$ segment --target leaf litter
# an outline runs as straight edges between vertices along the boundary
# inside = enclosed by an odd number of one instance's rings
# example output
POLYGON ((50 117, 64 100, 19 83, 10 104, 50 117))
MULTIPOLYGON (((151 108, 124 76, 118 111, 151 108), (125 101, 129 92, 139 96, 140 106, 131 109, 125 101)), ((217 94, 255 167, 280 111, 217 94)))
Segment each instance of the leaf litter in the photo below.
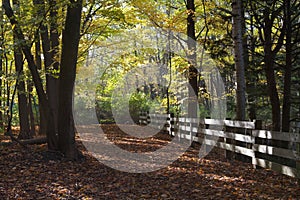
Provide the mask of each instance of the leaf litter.
MULTIPOLYGON (((29 151, 16 144, 0 145, 0 199, 125 199, 176 199, 180 200, 199 199, 300 199, 300 188, 297 179, 264 169, 253 169, 251 164, 238 161, 228 161, 224 156, 224 152, 216 148, 204 158, 199 158, 199 144, 194 145, 187 150, 185 154, 169 166, 154 172, 144 173, 131 173, 121 172, 106 166, 93 157, 84 147, 77 137, 77 144, 85 158, 80 161, 74 162, 65 160, 59 155, 47 151, 46 145, 33 145, 29 151)), ((135 138, 124 133, 115 125, 111 124, 101 126, 109 139, 122 148, 132 152, 143 152, 154 151, 162 147, 172 139, 166 133, 160 133, 151 138, 143 139, 135 138)), ((8 139, 1 136, 1 142, 8 139)))

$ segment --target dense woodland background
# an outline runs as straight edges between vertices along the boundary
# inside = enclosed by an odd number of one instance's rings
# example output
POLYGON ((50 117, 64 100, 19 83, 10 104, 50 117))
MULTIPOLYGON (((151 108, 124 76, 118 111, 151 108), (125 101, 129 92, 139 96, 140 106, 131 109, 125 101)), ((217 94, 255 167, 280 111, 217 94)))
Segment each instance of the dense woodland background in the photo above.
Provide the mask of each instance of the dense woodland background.
MULTIPOLYGON (((91 73, 95 66, 102 72, 101 83, 97 88, 96 107, 100 122, 113 122, 111 109, 122 111, 122 98, 115 103, 111 103, 112 93, 116 84, 125 77, 129 71, 139 66, 154 63, 161 66, 159 73, 160 81, 170 82, 177 74, 183 75, 193 90, 186 93, 190 97, 196 97, 200 110, 197 114, 193 111, 194 103, 189 104, 189 116, 210 117, 209 108, 210 95, 206 88, 207 85, 197 67, 202 66, 201 51, 210 57, 218 68, 225 86, 228 118, 242 120, 263 120, 268 129, 291 132, 294 124, 300 121, 300 57, 300 2, 296 0, 242 0, 151 0, 147 1, 139 0, 124 1, 122 0, 92 1, 74 0, 1 0, 2 6, 0 13, 0 95, 0 129, 19 142, 35 137, 37 129, 40 134, 46 134, 49 150, 58 150, 71 159, 76 159, 78 154, 75 142, 75 133, 72 112, 72 97, 76 73, 91 73), (172 53, 171 45, 175 43, 182 44, 186 49, 184 58, 172 53), (115 45, 124 52, 112 58, 107 52, 115 45), (133 46, 141 41, 152 44, 154 49, 133 46), (19 136, 15 139, 11 132, 11 126, 20 126, 19 136), (113 40, 117 38, 125 38, 131 42, 132 46, 113 40), (179 37, 181 33, 189 37, 179 37)), ((136 121, 140 111, 146 111, 151 107, 158 107, 157 111, 164 112, 180 113, 180 101, 173 95, 178 88, 171 84, 164 88, 156 82, 142 86, 130 96, 130 114, 136 121)), ((81 94, 78 106, 87 107, 96 104, 88 96, 81 94)), ((132 84, 142 80, 136 78, 132 84)))

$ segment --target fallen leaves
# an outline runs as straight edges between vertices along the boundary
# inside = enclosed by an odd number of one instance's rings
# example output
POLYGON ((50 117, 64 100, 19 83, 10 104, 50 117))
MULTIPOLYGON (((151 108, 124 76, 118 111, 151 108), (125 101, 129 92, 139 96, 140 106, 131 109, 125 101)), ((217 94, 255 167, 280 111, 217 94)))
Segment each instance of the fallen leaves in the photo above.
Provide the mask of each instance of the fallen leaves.
MULTIPOLYGON (((78 143, 86 159, 80 162, 67 162, 47 153, 46 146, 32 146, 34 151, 30 152, 17 145, 3 146, 0 150, 0 199, 125 199, 205 199, 300 199, 300 189, 297 185, 296 179, 263 169, 255 170, 252 165, 235 161, 227 162, 220 150, 215 149, 204 159, 198 159, 199 147, 191 148, 173 164, 163 169, 154 172, 141 174, 134 174, 122 172, 112 169, 100 163, 94 158, 78 143)), ((165 134, 159 134, 152 138, 137 139, 122 133, 115 125, 105 125, 103 128, 108 137, 116 144, 127 150, 134 152, 142 152, 153 151, 168 143, 171 139, 165 134)))

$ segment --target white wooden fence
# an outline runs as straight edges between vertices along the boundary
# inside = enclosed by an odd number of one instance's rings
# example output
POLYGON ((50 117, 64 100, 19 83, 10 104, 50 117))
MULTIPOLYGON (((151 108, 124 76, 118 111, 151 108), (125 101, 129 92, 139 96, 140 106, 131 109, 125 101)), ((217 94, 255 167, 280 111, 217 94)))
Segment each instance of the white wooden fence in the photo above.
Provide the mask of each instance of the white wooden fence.
POLYGON ((203 145, 211 146, 215 146, 225 150, 227 158, 231 158, 237 155, 242 156, 246 156, 255 168, 257 166, 273 170, 283 174, 298 178, 300 178, 300 133, 294 133, 278 132, 263 130, 259 130, 262 124, 258 121, 255 122, 226 120, 207 119, 185 118, 176 118, 168 114, 150 114, 145 112, 140 114, 140 125, 148 125, 154 128, 166 131, 173 136, 177 135, 181 138, 189 139, 191 143, 198 142, 203 145), (218 138, 216 143, 216 137, 218 138))

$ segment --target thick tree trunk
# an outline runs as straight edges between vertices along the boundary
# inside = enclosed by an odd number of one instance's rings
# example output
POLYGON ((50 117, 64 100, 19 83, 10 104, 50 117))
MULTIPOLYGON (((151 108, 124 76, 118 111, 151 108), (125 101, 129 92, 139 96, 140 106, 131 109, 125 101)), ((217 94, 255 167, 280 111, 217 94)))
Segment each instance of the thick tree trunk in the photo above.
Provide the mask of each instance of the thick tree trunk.
POLYGON ((197 56, 196 52, 197 48, 196 44, 195 25, 195 4, 194 0, 187 0, 186 3, 188 17, 187 15, 187 34, 188 38, 187 40, 188 50, 187 57, 189 64, 189 72, 188 76, 189 88, 188 93, 189 93, 188 114, 189 117, 197 118, 198 102, 198 71, 196 67, 196 62, 197 56))
POLYGON ((77 60, 78 52, 78 48, 80 37, 81 12, 82 10, 82 0, 78 0, 71 5, 67 7, 67 12, 65 26, 63 33, 62 42, 62 47, 61 64, 60 73, 59 96, 59 105, 58 126, 59 146, 59 150, 68 158, 73 160, 78 158, 78 152, 77 147, 75 141, 75 133, 74 122, 72 113, 73 93, 76 71, 77 60))
POLYGON ((54 118, 54 124, 55 134, 58 134, 58 86, 59 80, 57 76, 57 72, 59 69, 58 55, 59 41, 57 18, 56 1, 54 0, 49 0, 50 10, 50 41, 49 39, 51 49, 49 53, 49 57, 51 65, 46 67, 46 69, 48 72, 46 76, 46 87, 50 108, 54 118))
MULTIPOLYGON (((23 41, 18 39, 18 37, 14 34, 13 38, 14 40, 14 56, 16 72, 18 73, 17 87, 18 97, 19 120, 20 126, 20 131, 18 137, 20 139, 29 139, 31 138, 30 131, 28 107, 28 105, 26 93, 25 84, 23 76, 24 75, 23 70, 23 55, 19 44, 25 42, 23 41)), ((19 7, 19 2, 18 0, 14 0, 13 3, 14 6, 19 7)))
POLYGON ((286 28, 286 62, 284 78, 283 102, 282 115, 282 131, 287 132, 289 132, 290 126, 290 120, 291 100, 291 86, 292 66, 292 34, 291 9, 290 0, 286 0, 285 3, 285 7, 286 11, 285 11, 287 27, 286 28))
MULTIPOLYGON (((4 123, 3 125, 3 119, 2 104, 2 99, 0 98, 0 132, 3 131, 4 125, 3 127, 4 123)), ((0 45, 0 72, 2 75, 2 62, 3 64, 2 59, 2 49, 0 45)), ((2 78, 0 78, 0 96, 1 98, 2 96, 2 78)), ((0 39, 1 41, 1 37, 0 39)))
POLYGON ((19 73, 19 79, 17 87, 18 93, 18 102, 19 114, 20 132, 18 138, 21 139, 29 139, 31 138, 29 120, 28 105, 25 88, 25 83, 23 79, 22 81, 23 69, 23 57, 22 52, 18 49, 20 48, 15 48, 14 52, 15 64, 17 73, 19 73))
POLYGON ((272 126, 272 130, 276 131, 280 131, 280 103, 278 94, 276 81, 274 71, 274 60, 273 56, 269 53, 268 49, 269 48, 265 49, 265 70, 268 86, 268 92, 270 99, 272 110, 272 121, 273 125, 272 126))
POLYGON ((244 53, 245 53, 244 47, 243 36, 243 23, 244 25, 243 18, 244 20, 243 13, 243 5, 242 1, 238 0, 233 0, 232 3, 233 26, 233 30, 234 50, 235 59, 236 75, 237 84, 236 97, 236 119, 239 120, 245 120, 246 110, 245 112, 246 107, 246 103, 245 90, 246 89, 245 82, 245 57, 244 53))
MULTIPOLYGON (((50 124, 52 125, 47 125, 46 130, 47 137, 49 142, 48 143, 48 148, 52 150, 56 150, 58 147, 57 148, 58 143, 58 139, 57 134, 58 134, 57 121, 57 104, 53 103, 57 97, 57 90, 54 78, 51 73, 52 71, 52 65, 54 62, 53 54, 54 56, 53 50, 51 47, 51 40, 50 40, 48 27, 43 23, 40 28, 40 33, 42 41, 42 48, 44 56, 44 64, 46 72, 46 90, 48 102, 48 108, 41 107, 42 111, 41 114, 45 114, 47 115, 46 119, 48 123, 46 124, 50 124), (47 108, 47 112, 49 113, 43 113, 47 108)), ((43 17, 46 11, 45 10, 45 2, 42 0, 34 0, 34 4, 39 7, 38 16, 43 17)))
POLYGON ((41 105, 39 105, 39 134, 42 135, 46 135, 47 133, 47 118, 46 113, 41 105))
MULTIPOLYGON (((3 119, 2 104, 2 99, 0 98, 0 132, 3 131, 4 126, 3 119)), ((2 59, 2 50, 0 46, 0 72, 2 75, 2 62, 3 64, 2 59)), ((2 96, 2 78, 0 78, 0 96, 1 98, 2 96)))
POLYGON ((270 6, 267 6, 264 12, 264 56, 265 70, 268 88, 268 92, 270 99, 272 110, 272 130, 276 131, 280 131, 281 111, 280 106, 280 102, 278 93, 276 80, 275 75, 275 71, 274 67, 275 63, 275 59, 276 55, 281 47, 284 34, 284 28, 282 28, 280 36, 278 40, 275 48, 273 48, 274 42, 272 39, 272 34, 273 22, 274 22, 272 18, 270 18, 271 13, 270 10, 270 6))
MULTIPOLYGON (((3 13, 1 7, 0 10, 0 25, 1 29, 0 36, 0 75, 1 73, 0 80, 0 97, 2 97, 2 84, 3 84, 2 79, 3 67, 2 69, 3 61, 3 55, 4 53, 3 48, 3 44, 4 38, 3 37, 4 33, 3 28, 2 22, 3 24, 3 13)), ((4 130, 3 114, 2 109, 2 98, 0 98, 0 132, 4 130)))
POLYGON ((257 73, 255 73, 255 66, 254 62, 256 58, 255 57, 255 45, 256 40, 254 36, 254 17, 252 16, 250 16, 251 38, 250 51, 251 56, 248 57, 250 62, 251 62, 251 65, 248 65, 246 72, 246 77, 247 75, 246 81, 247 79, 247 85, 246 87, 248 95, 248 104, 249 108, 248 113, 249 119, 252 121, 256 119, 257 119, 256 114, 256 99, 255 95, 256 87, 257 73))

